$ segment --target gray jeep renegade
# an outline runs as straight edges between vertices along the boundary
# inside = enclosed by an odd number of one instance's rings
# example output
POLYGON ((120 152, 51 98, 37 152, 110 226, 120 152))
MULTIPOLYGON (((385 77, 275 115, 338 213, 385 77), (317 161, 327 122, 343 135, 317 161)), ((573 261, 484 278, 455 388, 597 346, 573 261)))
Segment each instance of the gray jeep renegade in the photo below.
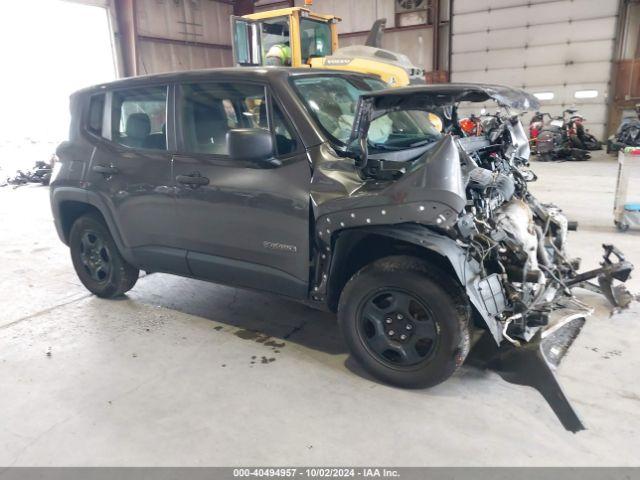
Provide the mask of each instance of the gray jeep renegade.
POLYGON ((573 286, 581 286, 598 274, 610 280, 605 293, 621 304, 621 291, 610 286, 614 280, 624 281, 632 268, 620 256, 616 264, 607 258, 618 253, 612 246, 597 273, 577 274, 578 265, 564 251, 568 223, 557 207, 539 202, 525 188, 534 176, 523 173, 530 154, 519 117, 496 116, 487 137, 466 138, 458 128, 456 108, 460 102, 495 102, 503 108, 536 108, 536 98, 508 87, 454 84, 387 89, 378 78, 345 72, 282 68, 232 68, 131 78, 82 90, 71 95, 72 117, 69 140, 61 143, 51 185, 51 204, 59 237, 69 246, 75 271, 86 288, 102 298, 121 296, 135 285, 140 270, 171 273, 238 287, 270 292, 335 312, 351 352, 368 371, 383 381, 405 387, 433 386, 449 377, 463 362, 470 348, 471 329, 485 329, 495 342, 519 345, 534 340, 552 324, 548 313, 567 307, 573 286))

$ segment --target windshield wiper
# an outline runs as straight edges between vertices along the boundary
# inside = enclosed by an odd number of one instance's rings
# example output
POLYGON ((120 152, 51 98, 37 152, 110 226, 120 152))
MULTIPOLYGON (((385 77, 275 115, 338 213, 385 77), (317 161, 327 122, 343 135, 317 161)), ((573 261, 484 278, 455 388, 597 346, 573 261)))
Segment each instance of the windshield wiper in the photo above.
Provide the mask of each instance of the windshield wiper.
POLYGON ((414 147, 417 147, 425 145, 434 141, 433 139, 425 139, 411 144, 407 147, 409 148, 414 147))
POLYGON ((390 151, 394 151, 403 150, 411 148, 415 148, 429 144, 435 141, 432 137, 427 139, 424 139, 407 145, 399 146, 394 146, 383 144, 369 143, 370 146, 375 149, 390 151))
POLYGON ((407 147, 398 147, 381 144, 369 143, 369 146, 374 149, 378 150, 393 151, 401 150, 407 147))

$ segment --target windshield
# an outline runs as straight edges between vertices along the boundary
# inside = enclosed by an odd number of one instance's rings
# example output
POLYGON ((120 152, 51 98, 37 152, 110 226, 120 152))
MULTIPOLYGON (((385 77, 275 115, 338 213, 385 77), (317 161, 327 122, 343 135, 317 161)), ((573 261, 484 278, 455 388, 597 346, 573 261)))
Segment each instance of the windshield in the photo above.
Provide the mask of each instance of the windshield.
MULTIPOLYGON (((364 93, 389 88, 385 82, 372 78, 321 75, 312 77, 305 76, 293 79, 294 86, 307 109, 333 142, 343 147, 348 141, 351 134, 358 97, 364 93)), ((370 149, 393 150, 412 147, 437 141, 441 136, 438 117, 429 112, 400 110, 388 113, 372 121, 367 135, 370 149)))

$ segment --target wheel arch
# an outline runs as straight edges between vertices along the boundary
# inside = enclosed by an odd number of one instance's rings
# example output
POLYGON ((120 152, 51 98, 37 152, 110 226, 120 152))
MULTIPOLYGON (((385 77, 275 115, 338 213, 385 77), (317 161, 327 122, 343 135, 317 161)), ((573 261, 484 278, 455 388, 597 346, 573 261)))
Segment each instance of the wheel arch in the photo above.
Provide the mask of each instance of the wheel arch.
POLYGON ((378 226, 339 231, 334 235, 332 260, 329 269, 326 303, 330 310, 336 311, 342 290, 351 276, 366 264, 388 255, 411 255, 423 260, 432 265, 440 272, 445 272, 449 278, 446 288, 458 288, 470 300, 475 324, 489 330, 498 344, 502 341, 501 330, 495 318, 487 309, 474 282, 479 273, 478 266, 467 259, 466 253, 453 239, 419 224, 399 224, 401 225, 378 226))
POLYGON ((329 280, 327 288, 327 303, 330 309, 335 312, 343 289, 350 278, 359 270, 368 264, 383 257, 394 255, 406 255, 418 258, 448 274, 453 280, 457 279, 456 272, 448 258, 441 253, 420 243, 420 240, 408 231, 398 226, 386 228, 376 227, 349 229, 338 232, 334 239, 332 261, 329 270, 329 280))
POLYGON ((97 215, 103 220, 114 240, 119 251, 128 262, 133 263, 131 252, 124 244, 116 224, 109 210, 104 204, 97 194, 83 189, 71 187, 58 187, 51 192, 51 202, 54 219, 60 239, 68 246, 69 240, 69 236, 73 223, 81 216, 89 213, 93 213, 97 215))

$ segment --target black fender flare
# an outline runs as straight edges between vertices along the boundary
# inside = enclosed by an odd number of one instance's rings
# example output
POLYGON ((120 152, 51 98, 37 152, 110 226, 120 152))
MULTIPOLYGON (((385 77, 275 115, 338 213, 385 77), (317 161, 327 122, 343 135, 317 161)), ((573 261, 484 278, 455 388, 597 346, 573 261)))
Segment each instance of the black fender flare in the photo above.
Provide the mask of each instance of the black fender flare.
POLYGON ((50 195, 51 205, 54 221, 58 235, 63 243, 68 244, 68 239, 65 234, 62 218, 63 213, 61 209, 63 203, 67 201, 82 203, 92 206, 99 211, 105 221, 110 232, 119 251, 129 263, 135 264, 135 260, 131 249, 125 246, 121 235, 111 211, 97 193, 77 187, 70 187, 63 186, 53 188, 50 195))

